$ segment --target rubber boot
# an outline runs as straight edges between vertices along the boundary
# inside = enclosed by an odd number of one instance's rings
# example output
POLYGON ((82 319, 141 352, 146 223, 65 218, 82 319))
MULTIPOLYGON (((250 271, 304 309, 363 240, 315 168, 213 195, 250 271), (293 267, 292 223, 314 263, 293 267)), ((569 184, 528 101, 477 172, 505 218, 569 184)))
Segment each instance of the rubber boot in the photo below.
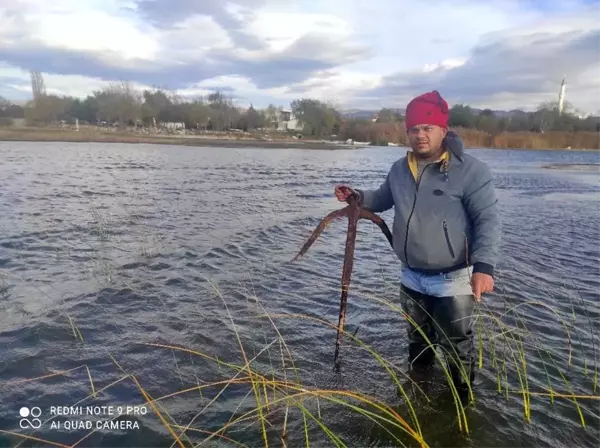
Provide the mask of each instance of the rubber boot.
POLYGON ((454 363, 450 362, 449 369, 453 383, 464 406, 465 406, 472 400, 472 394, 475 384, 475 370, 476 366, 473 364, 463 364, 463 368, 466 372, 461 372, 454 363))

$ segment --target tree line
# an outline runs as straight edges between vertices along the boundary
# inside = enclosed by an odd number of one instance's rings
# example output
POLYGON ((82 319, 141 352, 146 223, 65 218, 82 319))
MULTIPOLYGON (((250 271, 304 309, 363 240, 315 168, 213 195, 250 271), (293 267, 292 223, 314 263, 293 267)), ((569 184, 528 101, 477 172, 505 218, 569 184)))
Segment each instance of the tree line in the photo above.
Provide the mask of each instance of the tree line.
MULTIPOLYGON (((43 95, 21 107, 0 98, 0 125, 16 118, 24 118, 29 125, 49 124, 63 121, 71 123, 76 119, 81 123, 99 124, 123 127, 132 126, 154 127, 164 123, 183 123, 187 129, 226 131, 232 129, 250 130, 276 128, 280 122, 289 120, 282 108, 271 105, 264 109, 256 109, 251 105, 246 109, 237 108, 232 100, 219 91, 212 93, 205 98, 186 100, 164 89, 156 88, 142 91, 134 88, 129 82, 113 83, 83 99, 53 95, 43 95)), ((398 110, 385 108, 367 118, 359 119, 345 117, 333 104, 310 98, 292 100, 290 109, 297 123, 289 129, 307 138, 331 138, 380 144, 393 143, 406 144, 406 137, 403 114, 398 110)), ((581 118, 568 103, 560 114, 557 103, 543 103, 534 112, 514 111, 507 113, 497 113, 489 109, 477 110, 461 103, 450 108, 449 127, 475 130, 492 137, 508 132, 522 132, 543 134, 547 132, 600 132, 600 121, 598 117, 581 118)))
POLYGON ((46 125, 64 122, 71 124, 77 120, 82 124, 104 125, 122 127, 138 126, 145 127, 159 126, 165 123, 183 124, 186 128, 222 131, 234 128, 246 130, 261 128, 276 118, 279 108, 272 105, 261 111, 255 110, 251 104, 247 110, 241 110, 233 104, 232 100, 219 91, 212 93, 205 98, 187 101, 179 96, 164 89, 157 88, 140 91, 127 82, 112 83, 105 88, 94 92, 83 99, 72 97, 47 94, 30 101, 23 107, 12 104, 0 98, 0 118, 11 119, 24 118, 28 125, 46 125))
MULTIPOLYGON (((582 119, 567 102, 561 114, 557 103, 549 102, 540 104, 536 111, 528 112, 514 110, 507 113, 497 113, 489 109, 479 110, 474 109, 467 105, 459 104, 453 106, 449 112, 449 127, 472 130, 488 136, 490 141, 505 133, 523 133, 544 134, 550 132, 574 133, 579 132, 600 132, 600 117, 589 116, 582 119)), ((391 109, 383 109, 370 120, 347 120, 340 126, 340 132, 346 138, 351 138, 358 141, 374 141, 380 144, 387 142, 393 142, 403 144, 407 143, 406 133, 403 117, 398 111, 391 109)))
POLYGON ((558 102, 546 102, 539 105, 535 111, 529 113, 516 110, 507 115, 499 117, 489 108, 476 113, 468 105, 454 105, 450 111, 449 126, 481 130, 491 134, 506 132, 518 132, 522 131, 543 133, 547 131, 570 132, 585 131, 596 132, 600 131, 599 124, 599 117, 587 117, 583 118, 575 111, 570 103, 566 102, 561 113, 559 113, 558 102))

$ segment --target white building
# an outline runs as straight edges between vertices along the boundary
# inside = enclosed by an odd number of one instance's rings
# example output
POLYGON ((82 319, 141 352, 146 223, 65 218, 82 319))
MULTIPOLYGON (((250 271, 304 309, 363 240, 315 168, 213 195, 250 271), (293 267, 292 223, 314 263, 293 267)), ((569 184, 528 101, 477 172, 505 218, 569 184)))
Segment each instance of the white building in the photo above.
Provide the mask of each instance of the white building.
POLYGON ((183 122, 162 122, 161 124, 160 122, 160 127, 171 131, 176 130, 185 130, 185 123, 183 122))
POLYGON ((302 126, 299 125, 298 120, 294 116, 292 111, 288 110, 280 110, 278 116, 278 124, 277 131, 297 130, 301 130, 302 126))

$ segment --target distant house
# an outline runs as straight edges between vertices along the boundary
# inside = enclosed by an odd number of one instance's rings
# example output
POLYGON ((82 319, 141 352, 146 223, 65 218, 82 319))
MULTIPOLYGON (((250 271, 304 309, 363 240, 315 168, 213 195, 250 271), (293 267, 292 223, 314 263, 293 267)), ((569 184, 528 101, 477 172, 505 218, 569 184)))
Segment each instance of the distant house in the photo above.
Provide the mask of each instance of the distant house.
POLYGON ((162 122, 164 123, 160 123, 160 127, 171 131, 178 130, 184 130, 185 128, 185 123, 183 122, 162 122))
POLYGON ((289 110, 280 110, 278 116, 278 125, 277 130, 280 131, 295 130, 299 130, 302 128, 299 124, 297 119, 294 116, 293 112, 289 110))

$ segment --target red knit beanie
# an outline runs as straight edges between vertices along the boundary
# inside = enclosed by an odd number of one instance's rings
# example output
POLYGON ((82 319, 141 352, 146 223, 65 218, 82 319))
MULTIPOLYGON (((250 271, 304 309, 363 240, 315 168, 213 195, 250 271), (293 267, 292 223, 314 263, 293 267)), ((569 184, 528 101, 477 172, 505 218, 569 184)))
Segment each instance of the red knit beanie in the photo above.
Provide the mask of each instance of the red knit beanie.
POLYGON ((447 126, 449 111, 447 102, 441 96, 437 90, 421 95, 411 100, 406 109, 405 125, 407 130, 416 125, 435 125, 446 128, 447 126))

